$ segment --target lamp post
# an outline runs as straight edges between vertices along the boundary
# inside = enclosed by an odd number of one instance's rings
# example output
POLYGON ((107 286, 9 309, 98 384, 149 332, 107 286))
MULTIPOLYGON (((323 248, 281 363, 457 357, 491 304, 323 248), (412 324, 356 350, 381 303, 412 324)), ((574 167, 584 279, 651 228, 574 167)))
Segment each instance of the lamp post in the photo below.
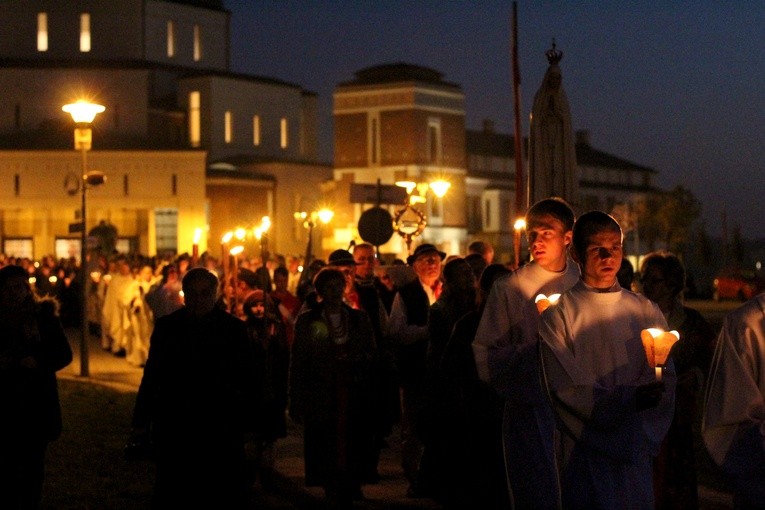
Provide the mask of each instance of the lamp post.
POLYGON ((308 268, 313 257, 312 252, 312 236, 313 230, 317 223, 317 221, 323 224, 328 224, 332 219, 335 213, 331 210, 323 207, 322 209, 308 213, 304 211, 294 213, 295 219, 303 222, 303 226, 308 229, 307 244, 300 281, 300 285, 307 281, 308 275, 308 268))
POLYGON ((452 184, 447 181, 439 179, 431 182, 397 181, 395 185, 406 189, 407 196, 402 207, 396 211, 394 218, 394 229, 404 240, 407 246, 407 252, 411 254, 411 244, 413 239, 421 234, 427 225, 427 216, 421 211, 414 206, 418 203, 425 203, 427 199, 426 197, 429 190, 438 198, 443 198, 452 184), (417 190, 416 194, 413 192, 417 190))
POLYGON ((88 279, 87 262, 87 217, 86 200, 88 184, 101 184, 104 180, 103 174, 99 172, 88 172, 87 165, 87 152, 92 148, 92 131, 90 126, 97 114, 105 110, 104 106, 87 102, 82 99, 74 103, 63 105, 62 110, 70 114, 76 125, 74 132, 74 149, 81 151, 82 163, 81 204, 80 216, 81 220, 80 232, 81 236, 80 265, 81 307, 80 371, 82 377, 89 377, 88 328, 87 299, 87 283, 88 279))

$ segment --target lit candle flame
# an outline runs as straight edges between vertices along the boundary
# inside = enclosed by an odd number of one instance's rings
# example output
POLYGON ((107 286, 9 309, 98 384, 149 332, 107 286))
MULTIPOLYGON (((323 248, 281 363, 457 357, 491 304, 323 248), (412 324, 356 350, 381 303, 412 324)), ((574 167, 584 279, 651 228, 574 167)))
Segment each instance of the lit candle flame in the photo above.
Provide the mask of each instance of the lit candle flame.
POLYGON ((641 338, 649 365, 655 369, 657 380, 661 380, 663 367, 666 363, 670 351, 673 345, 678 341, 680 336, 678 331, 674 330, 667 332, 659 328, 649 328, 641 331, 641 338))
POLYGON ((545 310, 551 306, 557 303, 561 295, 558 293, 547 296, 544 294, 540 294, 536 296, 535 301, 537 309, 540 314, 545 310))

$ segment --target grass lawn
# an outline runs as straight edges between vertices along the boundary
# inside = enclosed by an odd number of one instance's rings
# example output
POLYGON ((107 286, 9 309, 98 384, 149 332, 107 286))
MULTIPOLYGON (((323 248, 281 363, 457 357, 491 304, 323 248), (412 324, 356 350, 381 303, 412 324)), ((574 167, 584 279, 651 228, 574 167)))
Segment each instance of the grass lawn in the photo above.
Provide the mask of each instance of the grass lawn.
POLYGON ((42 508, 47 510, 60 509, 127 510, 147 508, 150 499, 155 468, 151 462, 125 462, 123 455, 123 449, 129 433, 135 392, 127 392, 92 383, 60 378, 59 384, 64 426, 64 430, 60 438, 49 445, 46 463, 46 477, 43 495, 42 508))

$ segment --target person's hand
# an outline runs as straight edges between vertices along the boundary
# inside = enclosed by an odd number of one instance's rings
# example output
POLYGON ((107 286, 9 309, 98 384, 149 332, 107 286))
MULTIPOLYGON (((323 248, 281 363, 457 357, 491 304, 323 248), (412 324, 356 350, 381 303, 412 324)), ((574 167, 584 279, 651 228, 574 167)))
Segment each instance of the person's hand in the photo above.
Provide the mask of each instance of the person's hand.
POLYGON ((637 410, 641 411, 654 408, 658 405, 661 400, 665 387, 663 380, 641 385, 636 388, 635 397, 637 410))

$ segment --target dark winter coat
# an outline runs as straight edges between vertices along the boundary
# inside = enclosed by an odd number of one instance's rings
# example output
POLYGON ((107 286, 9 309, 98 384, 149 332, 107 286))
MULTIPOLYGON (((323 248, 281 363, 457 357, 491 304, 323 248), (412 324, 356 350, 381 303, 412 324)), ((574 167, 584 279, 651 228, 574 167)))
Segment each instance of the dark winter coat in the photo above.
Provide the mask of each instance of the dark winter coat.
POLYGON ((329 336, 329 326, 323 314, 321 303, 307 309, 298 316, 290 370, 290 416, 304 424, 306 486, 334 486, 341 478, 343 483, 356 483, 351 479, 359 475, 363 456, 368 450, 367 443, 371 438, 370 418, 373 402, 370 384, 371 368, 375 361, 375 346, 371 323, 366 312, 343 306, 343 312, 348 316, 348 341, 337 346, 329 336))

